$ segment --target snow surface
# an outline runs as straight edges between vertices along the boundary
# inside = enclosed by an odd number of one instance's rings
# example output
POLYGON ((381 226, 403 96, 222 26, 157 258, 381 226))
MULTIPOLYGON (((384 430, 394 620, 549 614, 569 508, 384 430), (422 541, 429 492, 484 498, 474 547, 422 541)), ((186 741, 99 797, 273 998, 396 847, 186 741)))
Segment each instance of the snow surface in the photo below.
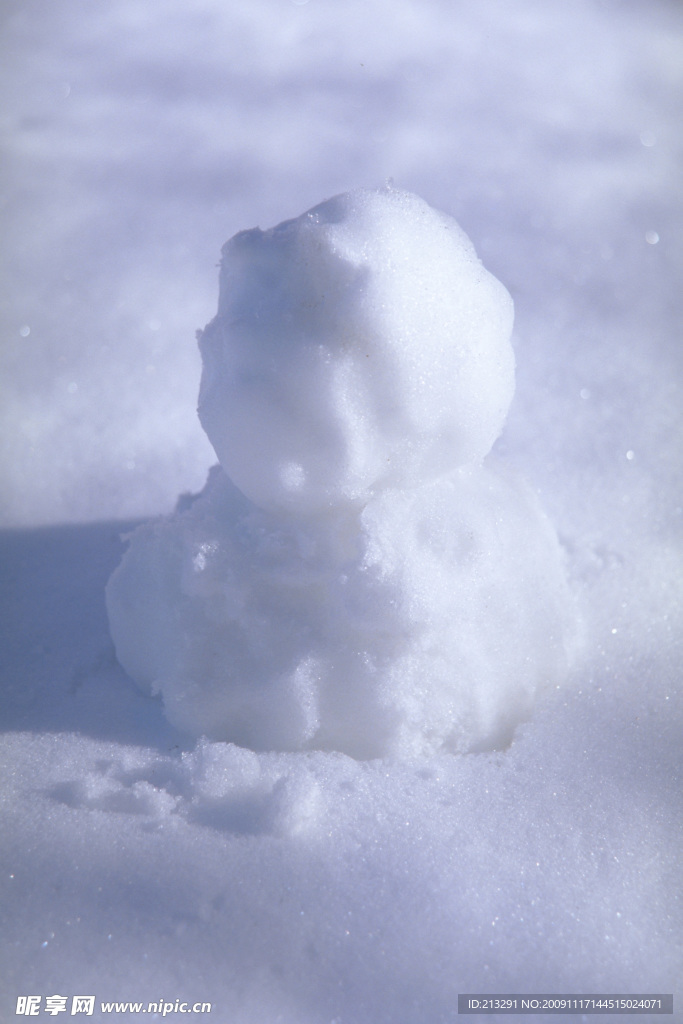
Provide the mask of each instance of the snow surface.
POLYGON ((683 10, 674 2, 378 0, 254 0, 250 3, 115 1, 103 6, 25 0, 4 7, 4 270, 2 558, 3 767, 1 1019, 13 1019, 17 994, 92 993, 100 999, 207 999, 216 1004, 210 1019, 239 1024, 377 1024, 450 1021, 459 990, 674 991, 674 1020, 681 1020, 681 611, 681 129, 683 10), (506 752, 359 761, 331 751, 260 753, 221 743, 188 741, 165 720, 159 700, 141 694, 113 658, 103 589, 123 550, 118 536, 145 515, 171 512, 179 492, 201 489, 214 456, 194 412, 201 367, 193 333, 215 312, 215 259, 224 240, 249 224, 279 224, 327 196, 391 179, 456 217, 516 304, 517 392, 495 456, 525 476, 560 534, 584 614, 586 655, 566 684, 542 701, 506 752))

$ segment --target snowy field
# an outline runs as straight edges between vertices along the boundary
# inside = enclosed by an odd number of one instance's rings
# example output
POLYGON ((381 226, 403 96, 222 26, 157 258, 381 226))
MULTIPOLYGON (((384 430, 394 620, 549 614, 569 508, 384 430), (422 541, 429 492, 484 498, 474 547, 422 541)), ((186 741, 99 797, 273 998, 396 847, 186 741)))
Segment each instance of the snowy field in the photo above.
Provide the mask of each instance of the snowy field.
MULTIPOLYGON (((680 649, 683 626, 683 290, 683 5, 668 0, 193 0, 7 1, 2 10, 3 266, 0 524, 2 625, 1 1022, 13 1020, 19 996, 55 996, 95 995, 94 1019, 113 1019, 101 1002, 209 1002, 220 1024, 441 1024, 457 1020, 457 993, 674 993, 674 1020, 683 1021, 683 914, 680 649), (216 458, 196 415, 201 365, 195 334, 216 315, 220 246, 242 228, 271 227, 351 188, 382 186, 388 180, 455 217, 515 302, 516 395, 494 456, 529 482, 561 539, 581 625, 579 649, 568 677, 551 687, 505 750, 355 759, 337 750, 259 751, 193 737, 168 723, 160 699, 141 692, 116 661, 105 608, 104 587, 125 550, 120 536, 145 517, 171 513, 179 494, 200 491, 216 458)), ((124 1019, 155 1019, 143 1010, 119 1014, 124 1019)))

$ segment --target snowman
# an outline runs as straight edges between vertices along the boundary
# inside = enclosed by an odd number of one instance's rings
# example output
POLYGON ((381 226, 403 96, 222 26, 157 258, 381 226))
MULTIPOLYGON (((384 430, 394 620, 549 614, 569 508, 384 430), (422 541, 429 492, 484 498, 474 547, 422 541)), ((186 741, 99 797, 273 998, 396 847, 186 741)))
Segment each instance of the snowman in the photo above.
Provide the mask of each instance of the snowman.
POLYGON ((340 195, 270 230, 241 231, 223 248, 218 314, 199 337, 203 368, 198 415, 219 459, 202 494, 169 516, 139 527, 106 590, 111 630, 120 664, 148 692, 161 694, 166 715, 179 730, 260 750, 331 750, 358 758, 427 756, 504 748, 518 723, 529 716, 538 693, 565 676, 573 632, 572 604, 557 536, 530 489, 489 455, 514 397, 513 302, 505 289, 481 264, 469 240, 453 219, 434 210, 417 196, 388 187, 340 195))

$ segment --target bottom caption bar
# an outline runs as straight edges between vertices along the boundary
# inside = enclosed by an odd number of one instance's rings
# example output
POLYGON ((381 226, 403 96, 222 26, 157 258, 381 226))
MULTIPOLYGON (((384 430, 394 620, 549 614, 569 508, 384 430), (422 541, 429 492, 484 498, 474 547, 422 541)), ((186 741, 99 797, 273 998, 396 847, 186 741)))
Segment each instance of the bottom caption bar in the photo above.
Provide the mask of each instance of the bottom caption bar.
POLYGON ((673 994, 567 994, 563 995, 549 994, 467 994, 458 996, 458 1014, 623 1014, 673 1014, 673 994))

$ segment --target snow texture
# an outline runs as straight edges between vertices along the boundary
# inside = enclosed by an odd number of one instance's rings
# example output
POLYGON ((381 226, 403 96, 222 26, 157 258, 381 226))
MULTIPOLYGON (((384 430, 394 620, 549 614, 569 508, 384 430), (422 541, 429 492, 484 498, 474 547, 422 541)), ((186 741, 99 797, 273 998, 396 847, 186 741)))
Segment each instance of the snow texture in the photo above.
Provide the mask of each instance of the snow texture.
MULTIPOLYGON (((683 963, 680 637, 683 632, 681 345, 683 9, 675 0, 336 0, 238 2, 10 0, 2 11, 3 261, 0 535, 1 674, 0 1020, 14 1020, 18 994, 94 994, 99 1000, 209 1000, 220 1024, 442 1024, 455 1020, 458 991, 673 991, 675 1022, 681 1020, 683 963), (507 749, 455 755, 446 749, 361 759, 333 749, 255 751, 235 742, 194 739, 168 721, 160 697, 144 695, 114 657, 104 601, 105 584, 125 552, 120 538, 153 514, 162 533, 179 492, 200 492, 215 456, 195 413, 201 366, 194 332, 215 314, 215 262, 222 243, 248 224, 278 224, 345 190, 377 188, 389 179, 454 216, 515 302, 516 389, 503 432, 482 467, 450 470, 460 487, 479 473, 506 491, 506 509, 542 507, 558 532, 583 622, 582 653, 567 677, 540 694, 507 749)), ((214 474, 208 491, 180 514, 191 523, 231 484, 214 474)), ((207 575, 189 573, 202 623, 214 566, 208 551, 207 575)), ((255 520, 285 516, 285 509, 257 508, 255 520)), ((223 518, 225 545, 237 539, 223 518)), ((355 517, 365 499, 348 500, 355 517)))

